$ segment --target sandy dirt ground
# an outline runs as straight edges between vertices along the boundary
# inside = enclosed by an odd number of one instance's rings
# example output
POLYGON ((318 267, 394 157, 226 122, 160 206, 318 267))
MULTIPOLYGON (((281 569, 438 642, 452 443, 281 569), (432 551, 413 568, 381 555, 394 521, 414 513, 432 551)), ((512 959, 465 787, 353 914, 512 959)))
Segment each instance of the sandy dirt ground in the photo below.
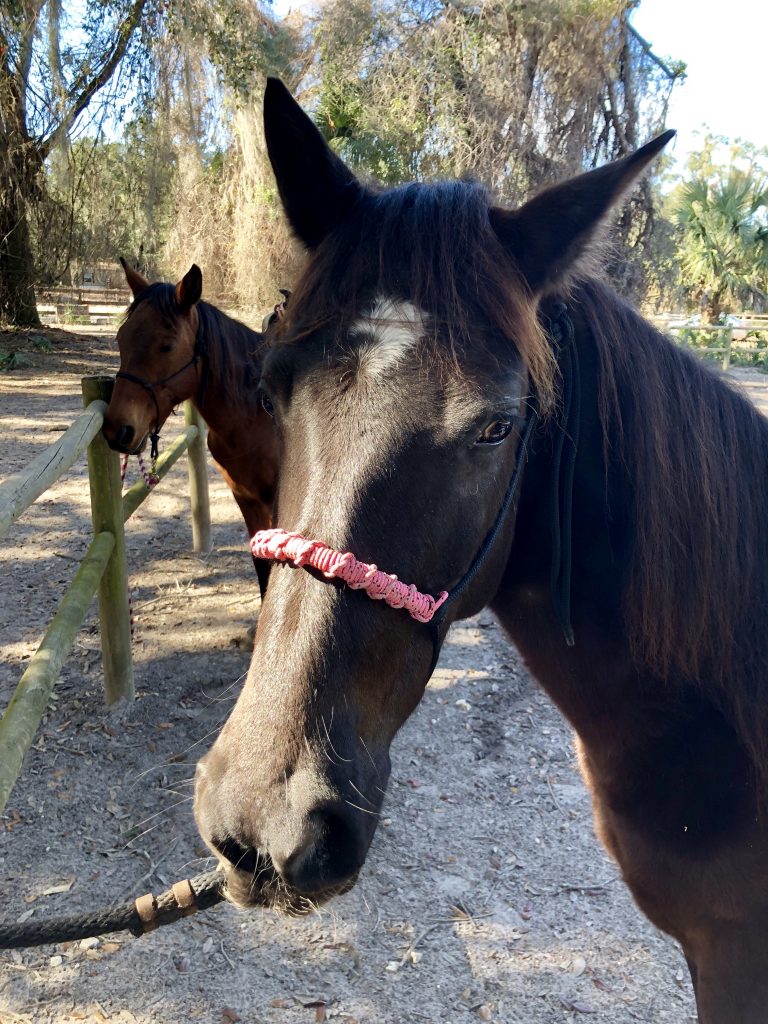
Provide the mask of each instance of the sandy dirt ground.
MULTIPOLYGON (((570 731, 536 686, 488 613, 453 628, 425 698, 396 741, 385 815, 358 886, 317 915, 293 921, 270 913, 242 913, 226 905, 138 940, 124 935, 0 955, 0 1021, 69 1024, 78 1020, 122 1024, 263 1024, 449 1022, 494 1021, 506 1024, 553 1024, 588 1019, 618 1024, 696 1020, 685 963, 677 947, 644 921, 594 837, 588 798, 576 769, 570 731)), ((12 919, 72 912, 139 895, 209 867, 191 815, 190 796, 194 765, 228 713, 249 663, 246 633, 258 614, 258 593, 236 505, 211 466, 214 551, 202 560, 191 554, 185 466, 182 461, 131 520, 126 536, 138 634, 134 645, 137 701, 120 720, 104 714, 98 632, 93 611, 80 634, 0 825, 0 905, 12 919)), ((0 706, 4 706, 89 541, 91 515, 83 460, 24 515, 0 544, 0 706)), ((46 330, 53 353, 0 335, 0 346, 22 348, 22 368, 0 374, 0 478, 14 472, 55 439, 80 409, 79 375, 116 369, 113 341, 46 330)), ((768 376, 741 372, 754 398, 768 408, 768 376)), ((166 445, 175 432, 172 421, 163 432, 166 445)))

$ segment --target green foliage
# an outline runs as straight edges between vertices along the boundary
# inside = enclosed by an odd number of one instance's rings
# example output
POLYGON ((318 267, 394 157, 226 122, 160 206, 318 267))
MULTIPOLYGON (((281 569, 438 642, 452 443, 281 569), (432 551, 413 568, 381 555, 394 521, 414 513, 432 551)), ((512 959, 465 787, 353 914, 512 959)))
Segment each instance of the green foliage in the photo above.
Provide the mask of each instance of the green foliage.
MULTIPOLYGON (((333 148, 355 169, 391 185, 406 180, 472 175, 486 183, 503 202, 516 203, 544 185, 630 151, 661 128, 670 91, 685 69, 660 62, 628 24, 635 0, 502 0, 434 2, 419 0, 328 0, 320 9, 314 29, 315 59, 311 81, 316 121, 333 148)), ((643 256, 653 222, 650 189, 641 185, 640 198, 620 225, 620 242, 613 265, 615 282, 627 292, 639 290, 643 256)))
POLYGON ((166 18, 167 34, 176 41, 206 54, 221 83, 241 101, 260 91, 266 74, 278 74, 286 78, 296 55, 294 35, 286 25, 270 16, 266 11, 267 3, 251 3, 246 0, 185 0, 170 6, 166 18))
MULTIPOLYGON (((29 209, 38 283, 53 284, 82 268, 128 256, 149 276, 173 277, 194 260, 204 268, 206 296, 232 298, 241 305, 272 302, 276 286, 290 283, 295 259, 264 150, 260 108, 264 74, 278 73, 298 95, 333 148, 362 175, 387 183, 470 174, 485 182, 506 204, 518 203, 532 190, 622 153, 645 141, 661 123, 670 89, 684 69, 657 60, 628 24, 634 0, 327 0, 312 18, 276 20, 260 0, 145 0, 138 29, 125 53, 127 78, 103 94, 112 106, 109 119, 53 148, 42 165, 41 190, 29 209)), ((45 0, 46 10, 59 9, 61 65, 83 68, 87 52, 95 54, 132 0, 86 0, 70 12, 55 7, 62 0, 45 0), (81 35, 69 30, 85 11, 81 35)), ((615 280, 626 291, 638 291, 643 262, 650 263, 651 193, 644 187, 621 222, 613 267, 615 280)))
POLYGON ((0 349, 0 371, 11 371, 24 368, 29 366, 29 362, 21 353, 11 350, 11 351, 0 349))
POLYGON ((763 162, 768 155, 739 143, 732 146, 726 160, 718 160, 718 151, 723 149, 725 140, 709 137, 699 153, 690 161, 690 174, 678 187, 672 198, 672 207, 679 230, 677 252, 683 292, 701 306, 708 320, 715 323, 723 312, 739 308, 765 305, 768 299, 768 179, 763 162))

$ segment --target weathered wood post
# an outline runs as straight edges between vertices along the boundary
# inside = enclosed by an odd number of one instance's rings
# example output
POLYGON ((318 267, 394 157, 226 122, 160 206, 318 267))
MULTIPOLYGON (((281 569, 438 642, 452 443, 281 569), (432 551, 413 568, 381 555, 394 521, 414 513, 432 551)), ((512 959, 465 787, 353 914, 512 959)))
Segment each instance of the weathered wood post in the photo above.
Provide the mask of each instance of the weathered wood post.
POLYGON ((212 548, 210 513, 206 452, 206 423, 191 401, 187 400, 184 404, 185 421, 188 425, 197 427, 198 433, 188 446, 188 470, 192 516, 193 550, 197 553, 208 553, 212 548))
POLYGON ((725 347, 722 363, 723 372, 729 369, 731 358, 731 351, 734 333, 733 328, 729 327, 723 331, 723 339, 725 347))
MULTIPOLYGON (((126 559, 123 519, 122 488, 119 456, 108 447, 103 435, 99 432, 88 447, 88 462, 94 535, 106 531, 114 535, 115 545, 100 582, 98 591, 105 697, 107 704, 112 706, 119 700, 133 700, 134 688, 126 559)), ((85 406, 97 398, 109 403, 114 382, 110 377, 91 376, 82 379, 82 391, 85 406)))

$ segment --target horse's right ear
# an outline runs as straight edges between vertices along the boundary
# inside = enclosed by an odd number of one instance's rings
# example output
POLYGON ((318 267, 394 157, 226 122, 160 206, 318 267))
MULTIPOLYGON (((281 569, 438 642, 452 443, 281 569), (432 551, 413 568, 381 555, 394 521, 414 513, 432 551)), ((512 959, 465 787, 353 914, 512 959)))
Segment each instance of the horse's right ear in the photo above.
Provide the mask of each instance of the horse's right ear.
POLYGON ((490 214, 491 224, 502 242, 511 253, 534 294, 541 295, 567 286, 569 277, 578 274, 579 263, 612 208, 631 187, 638 177, 676 133, 670 129, 628 156, 568 180, 545 190, 514 212, 491 207, 490 214))
POLYGON ((149 283, 139 272, 132 268, 121 255, 119 261, 123 269, 128 284, 133 294, 134 298, 138 298, 141 293, 149 287, 149 283))
POLYGON ((363 193, 362 187, 349 169, 332 151, 311 119, 307 116, 282 82, 276 78, 268 78, 264 98, 264 123, 267 148, 284 209, 294 233, 309 248, 315 248, 350 209, 363 193))

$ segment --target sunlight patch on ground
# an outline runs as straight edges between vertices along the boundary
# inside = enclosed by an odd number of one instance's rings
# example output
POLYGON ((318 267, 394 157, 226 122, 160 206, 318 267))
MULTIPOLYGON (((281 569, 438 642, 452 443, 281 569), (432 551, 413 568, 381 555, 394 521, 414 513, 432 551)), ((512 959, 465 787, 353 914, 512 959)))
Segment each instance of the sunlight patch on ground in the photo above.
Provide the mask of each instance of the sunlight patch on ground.
POLYGON ((481 646, 483 642, 483 632, 469 626, 453 625, 444 643, 451 645, 464 646, 481 646))

